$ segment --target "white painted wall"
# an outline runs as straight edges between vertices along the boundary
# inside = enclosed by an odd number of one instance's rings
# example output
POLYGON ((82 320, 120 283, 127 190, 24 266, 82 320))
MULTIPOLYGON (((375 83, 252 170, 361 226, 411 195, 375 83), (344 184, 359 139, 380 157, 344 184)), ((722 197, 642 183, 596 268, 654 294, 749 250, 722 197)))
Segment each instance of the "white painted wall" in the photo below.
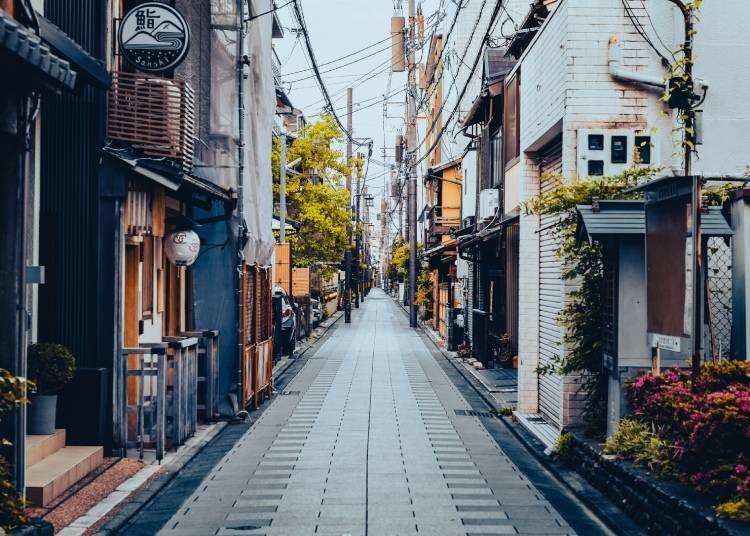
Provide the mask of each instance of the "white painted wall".
MULTIPOLYGON (((638 33, 624 10, 621 0, 561 0, 521 59, 521 137, 521 200, 527 200, 538 192, 538 171, 534 159, 537 150, 559 132, 563 133, 563 172, 567 180, 587 174, 578 158, 578 131, 582 129, 617 130, 652 136, 655 143, 652 156, 665 174, 680 172, 681 150, 673 132, 674 114, 660 99, 660 91, 613 79, 609 72, 609 40, 615 35, 622 43, 624 68, 658 77, 666 73, 657 55, 638 33)), ((743 172, 750 161, 750 139, 746 135, 750 122, 750 109, 747 105, 750 85, 750 38, 745 31, 746 21, 750 19, 750 1, 729 0, 719 3, 705 3, 697 26, 695 74, 710 83, 709 95, 703 107, 704 140, 694 169, 705 174, 735 174, 743 172)), ((537 217, 521 216, 520 286, 521 299, 520 332, 519 403, 521 411, 535 412, 538 321, 538 256, 537 217)), ((677 48, 682 39, 682 18, 675 7, 662 0, 628 0, 650 38, 665 54, 677 48)), ((576 416, 563 408, 571 420, 576 416)))

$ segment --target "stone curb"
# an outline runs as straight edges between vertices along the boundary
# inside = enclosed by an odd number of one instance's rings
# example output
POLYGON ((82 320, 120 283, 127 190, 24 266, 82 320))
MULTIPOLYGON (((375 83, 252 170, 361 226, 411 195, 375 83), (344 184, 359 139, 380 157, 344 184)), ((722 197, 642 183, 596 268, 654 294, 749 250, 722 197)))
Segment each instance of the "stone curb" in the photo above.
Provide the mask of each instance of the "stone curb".
POLYGON ((574 469, 593 486, 600 489, 630 514, 637 523, 653 534, 687 534, 694 533, 709 536, 750 536, 750 525, 717 518, 707 500, 681 484, 658 480, 646 471, 633 466, 630 462, 603 457, 597 448, 588 441, 579 437, 575 432, 571 432, 573 455, 570 459, 574 469))

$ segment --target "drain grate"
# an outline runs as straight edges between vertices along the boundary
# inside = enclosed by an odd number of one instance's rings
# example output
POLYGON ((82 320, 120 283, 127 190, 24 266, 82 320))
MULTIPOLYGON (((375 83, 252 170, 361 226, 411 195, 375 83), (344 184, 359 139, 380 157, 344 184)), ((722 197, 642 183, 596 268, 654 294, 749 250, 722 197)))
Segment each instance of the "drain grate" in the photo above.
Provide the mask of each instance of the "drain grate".
POLYGON ((472 410, 456 409, 454 411, 457 416, 463 416, 482 417, 491 418, 495 416, 493 413, 489 412, 478 411, 472 410))
POLYGON ((290 391, 282 391, 280 394, 280 395, 285 396, 296 396, 300 395, 300 391, 288 390, 290 391))

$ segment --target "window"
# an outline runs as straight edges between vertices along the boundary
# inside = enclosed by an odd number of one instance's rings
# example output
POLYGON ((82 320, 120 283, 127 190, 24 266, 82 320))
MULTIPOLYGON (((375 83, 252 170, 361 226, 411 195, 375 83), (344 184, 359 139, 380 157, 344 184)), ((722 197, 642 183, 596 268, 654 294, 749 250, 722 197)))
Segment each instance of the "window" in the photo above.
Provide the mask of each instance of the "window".
POLYGON ((588 146, 589 150, 604 151, 604 134, 592 134, 588 136, 588 146))
POLYGON ((588 176, 604 176, 604 161, 600 160, 588 160, 588 176))
POLYGON ((626 164, 628 160, 628 147, 627 136, 612 136, 611 145, 611 162, 614 164, 626 164))
POLYGON ((490 183, 491 187, 498 187, 502 184, 503 172, 502 143, 502 131, 499 127, 491 136, 490 141, 490 170, 491 176, 490 183))
POLYGON ((519 156, 520 152, 520 73, 517 73, 508 84, 505 89, 503 112, 504 145, 505 155, 504 161, 506 165, 519 156))
POLYGON ((639 163, 644 164, 651 164, 651 136, 635 136, 635 149, 638 156, 639 163))

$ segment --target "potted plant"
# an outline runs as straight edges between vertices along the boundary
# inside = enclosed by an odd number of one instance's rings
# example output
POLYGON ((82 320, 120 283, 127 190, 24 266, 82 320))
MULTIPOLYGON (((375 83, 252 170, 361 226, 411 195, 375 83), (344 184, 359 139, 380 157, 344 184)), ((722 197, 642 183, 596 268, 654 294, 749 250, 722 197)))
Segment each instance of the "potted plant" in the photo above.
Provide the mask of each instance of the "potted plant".
POLYGON ((38 343, 30 346, 28 350, 28 359, 27 376, 36 386, 29 398, 30 404, 27 414, 27 432, 32 435, 49 435, 54 433, 56 418, 57 394, 72 380, 75 369, 75 358, 64 345, 52 343, 38 343))

